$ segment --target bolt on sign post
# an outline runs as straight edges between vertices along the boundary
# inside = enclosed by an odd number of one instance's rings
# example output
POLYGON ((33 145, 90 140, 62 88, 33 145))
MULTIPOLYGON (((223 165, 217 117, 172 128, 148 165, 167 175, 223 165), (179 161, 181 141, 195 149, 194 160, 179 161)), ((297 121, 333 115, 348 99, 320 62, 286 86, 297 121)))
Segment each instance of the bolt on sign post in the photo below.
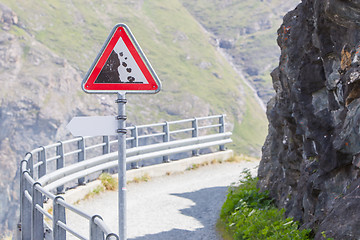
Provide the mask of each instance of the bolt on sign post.
POLYGON ((161 85, 160 81, 130 30, 125 24, 117 24, 111 32, 94 62, 87 73, 82 83, 82 89, 87 93, 117 93, 118 114, 115 118, 117 122, 117 128, 113 130, 118 136, 118 164, 119 196, 118 201, 119 209, 119 236, 121 240, 126 240, 126 135, 125 122, 127 118, 125 113, 126 93, 147 94, 156 93, 160 91, 161 85))

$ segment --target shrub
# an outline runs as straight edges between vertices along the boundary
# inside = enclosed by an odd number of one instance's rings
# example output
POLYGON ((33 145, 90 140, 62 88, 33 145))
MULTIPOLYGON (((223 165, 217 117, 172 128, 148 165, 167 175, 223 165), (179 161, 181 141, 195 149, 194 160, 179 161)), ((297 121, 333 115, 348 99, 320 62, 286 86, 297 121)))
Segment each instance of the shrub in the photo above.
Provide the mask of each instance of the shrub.
POLYGON ((279 210, 275 207, 271 198, 269 197, 268 192, 259 192, 256 186, 258 179, 252 177, 249 170, 243 171, 243 180, 240 180, 240 186, 231 186, 226 200, 221 210, 220 219, 225 227, 225 228, 235 240, 249 239, 253 240, 270 239, 289 239, 293 240, 310 239, 309 236, 310 230, 298 230, 298 223, 291 218, 284 218, 284 209, 279 210))

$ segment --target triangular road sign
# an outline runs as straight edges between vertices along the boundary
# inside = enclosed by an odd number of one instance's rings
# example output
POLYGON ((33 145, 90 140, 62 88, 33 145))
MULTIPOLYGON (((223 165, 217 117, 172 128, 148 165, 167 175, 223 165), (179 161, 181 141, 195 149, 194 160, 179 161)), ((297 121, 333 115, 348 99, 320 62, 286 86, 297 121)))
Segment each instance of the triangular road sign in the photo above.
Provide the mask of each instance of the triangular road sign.
POLYGON ((151 65, 145 56, 129 28, 124 24, 117 24, 113 29, 87 74, 82 83, 83 90, 88 93, 115 93, 119 92, 134 93, 156 93, 160 91, 161 87, 161 83, 151 65))

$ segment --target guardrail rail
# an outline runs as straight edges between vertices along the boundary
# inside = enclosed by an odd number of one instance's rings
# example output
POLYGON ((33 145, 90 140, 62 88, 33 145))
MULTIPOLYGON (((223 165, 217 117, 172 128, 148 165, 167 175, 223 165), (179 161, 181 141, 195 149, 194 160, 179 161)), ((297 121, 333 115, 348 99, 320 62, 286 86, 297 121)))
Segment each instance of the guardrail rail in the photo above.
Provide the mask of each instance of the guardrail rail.
MULTIPOLYGON (((118 166, 117 149, 117 140, 107 136, 102 137, 78 137, 37 148, 27 153, 20 164, 20 217, 19 230, 21 230, 21 239, 26 240, 52 239, 57 240, 64 240, 69 233, 79 239, 99 240, 104 239, 119 239, 118 235, 109 229, 100 215, 90 215, 73 205, 66 202, 60 194, 64 193, 65 185, 70 183, 72 187, 85 184, 85 177, 96 174, 97 177, 102 171, 118 166), (71 211, 89 222, 89 236, 81 235, 66 222, 66 210, 71 211), (48 199, 52 200, 52 213, 45 210, 44 204, 48 199), (47 223, 51 221, 52 225, 47 223)), ((190 151, 192 156, 200 155, 198 150, 218 146, 220 151, 225 150, 224 144, 231 142, 231 132, 225 132, 225 115, 210 116, 144 125, 127 127, 127 137, 126 162, 131 164, 131 168, 139 168, 139 162, 161 157, 163 162, 170 162, 169 156, 190 151)))

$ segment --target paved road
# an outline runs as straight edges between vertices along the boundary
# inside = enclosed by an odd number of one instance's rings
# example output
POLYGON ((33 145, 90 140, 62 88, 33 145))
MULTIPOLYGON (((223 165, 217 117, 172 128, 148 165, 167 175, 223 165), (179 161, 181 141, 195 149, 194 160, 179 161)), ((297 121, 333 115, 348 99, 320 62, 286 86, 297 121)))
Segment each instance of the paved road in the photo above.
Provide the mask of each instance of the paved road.
MULTIPOLYGON (((148 182, 138 183, 132 183, 128 185, 127 200, 127 236, 129 240, 180 240, 184 239, 199 240, 217 240, 221 239, 217 234, 215 230, 215 225, 218 218, 220 209, 226 197, 227 189, 230 184, 239 180, 240 174, 244 168, 249 168, 255 173, 258 162, 243 162, 239 163, 225 163, 206 166, 195 170, 187 171, 183 173, 160 177, 152 179, 148 182)), ((80 202, 79 207, 87 210, 87 212, 100 214, 111 229, 117 231, 118 227, 117 218, 117 192, 106 192, 93 199, 80 202)), ((76 222, 77 226, 76 229, 81 230, 84 235, 88 235, 88 226, 70 213, 67 222, 76 222)))

